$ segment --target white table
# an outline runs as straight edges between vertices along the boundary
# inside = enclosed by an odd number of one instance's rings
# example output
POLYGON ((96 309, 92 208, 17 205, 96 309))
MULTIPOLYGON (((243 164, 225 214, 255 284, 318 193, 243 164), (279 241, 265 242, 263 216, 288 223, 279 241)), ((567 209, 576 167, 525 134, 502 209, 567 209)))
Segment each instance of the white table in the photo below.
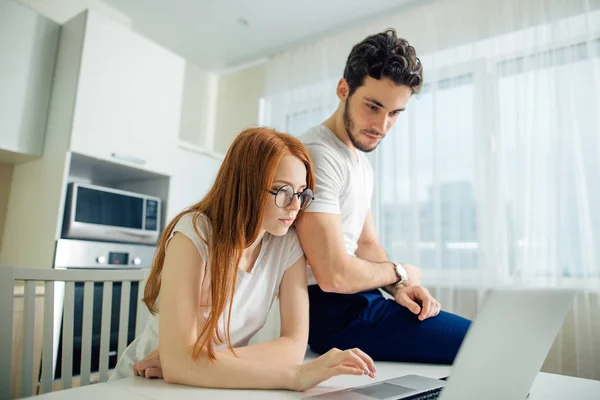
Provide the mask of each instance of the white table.
MULTIPOLYGON (((166 399, 173 400, 197 400, 201 399, 230 400, 234 399, 253 400, 288 399, 299 399, 309 396, 350 387, 363 385, 374 382, 408 374, 417 374, 437 378, 447 376, 450 370, 449 366, 402 363, 377 362, 377 376, 374 380, 367 377, 345 376, 335 377, 304 393, 276 390, 236 390, 208 389, 169 384, 161 380, 149 380, 139 377, 135 377, 112 382, 98 384, 46 394, 30 398, 34 400, 117 400, 121 399, 142 400, 166 399)), ((529 400, 595 400, 600 399, 600 381, 590 380, 545 373, 539 373, 531 389, 529 400)))

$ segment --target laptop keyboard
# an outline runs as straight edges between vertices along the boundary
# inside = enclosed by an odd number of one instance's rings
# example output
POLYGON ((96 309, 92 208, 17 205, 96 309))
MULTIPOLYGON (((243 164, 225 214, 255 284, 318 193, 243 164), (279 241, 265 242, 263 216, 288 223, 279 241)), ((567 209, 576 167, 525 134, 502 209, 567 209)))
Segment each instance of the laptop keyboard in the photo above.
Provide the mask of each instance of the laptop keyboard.
POLYGON ((420 393, 416 395, 403 399, 404 400, 437 400, 441 392, 442 388, 438 388, 424 393, 420 393))

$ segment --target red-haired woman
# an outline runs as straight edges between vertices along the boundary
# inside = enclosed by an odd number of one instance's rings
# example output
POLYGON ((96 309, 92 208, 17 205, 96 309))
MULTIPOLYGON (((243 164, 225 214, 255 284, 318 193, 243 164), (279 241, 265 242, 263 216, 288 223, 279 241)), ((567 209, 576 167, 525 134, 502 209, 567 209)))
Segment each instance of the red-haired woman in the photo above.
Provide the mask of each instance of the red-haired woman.
POLYGON ((135 375, 162 377, 169 382, 202 387, 306 390, 335 375, 348 374, 374 376, 375 369, 371 358, 358 349, 341 351, 334 349, 313 361, 302 364, 307 344, 309 318, 305 258, 293 225, 294 221, 313 199, 314 175, 308 152, 297 138, 266 128, 252 128, 241 133, 233 142, 209 192, 200 202, 183 211, 168 224, 161 238, 146 287, 143 300, 152 314, 144 331, 124 352, 111 378, 116 379, 135 375), (278 294, 280 303, 281 333, 279 338, 263 343, 248 345, 249 340, 264 324, 273 300, 278 294))

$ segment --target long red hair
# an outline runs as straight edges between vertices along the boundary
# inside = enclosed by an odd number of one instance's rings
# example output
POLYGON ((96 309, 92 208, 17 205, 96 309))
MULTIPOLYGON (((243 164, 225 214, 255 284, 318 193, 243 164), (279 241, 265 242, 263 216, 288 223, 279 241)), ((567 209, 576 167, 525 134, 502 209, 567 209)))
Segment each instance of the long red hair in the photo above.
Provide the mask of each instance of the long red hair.
POLYGON ((307 187, 314 191, 314 174, 311 160, 305 146, 296 138, 269 128, 250 128, 239 134, 234 140, 227 153, 211 188, 202 200, 181 212, 167 226, 161 236, 148 280, 145 288, 143 301, 153 315, 157 313, 156 301, 160 291, 162 270, 165 257, 167 241, 177 223, 184 214, 193 213, 194 228, 208 247, 209 253, 208 260, 204 260, 210 268, 211 306, 209 315, 192 349, 192 356, 196 359, 205 347, 211 360, 216 358, 214 344, 226 343, 229 349, 233 352, 229 334, 231 317, 231 311, 237 278, 237 269, 244 250, 256 240, 261 229, 266 201, 274 201, 268 192, 280 161, 286 155, 292 155, 300 159, 306 167, 306 179, 307 187), (210 238, 204 238, 198 231, 196 222, 202 213, 207 217, 212 228, 210 238), (221 335, 218 329, 218 321, 229 303, 225 337, 221 335))

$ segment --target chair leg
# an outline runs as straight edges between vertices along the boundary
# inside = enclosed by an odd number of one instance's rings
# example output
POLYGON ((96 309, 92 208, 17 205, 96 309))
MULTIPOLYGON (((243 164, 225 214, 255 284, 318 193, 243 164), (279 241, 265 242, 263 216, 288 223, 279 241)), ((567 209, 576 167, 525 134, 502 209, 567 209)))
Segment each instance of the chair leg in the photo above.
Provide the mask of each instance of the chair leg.
MULTIPOLYGON (((0 398, 5 399, 11 398, 12 375, 12 349, 14 293, 14 268, 6 266, 0 268, 0 352, 3 356, 0 359, 0 398)), ((15 397, 20 397, 18 393, 15 393, 15 397)))

